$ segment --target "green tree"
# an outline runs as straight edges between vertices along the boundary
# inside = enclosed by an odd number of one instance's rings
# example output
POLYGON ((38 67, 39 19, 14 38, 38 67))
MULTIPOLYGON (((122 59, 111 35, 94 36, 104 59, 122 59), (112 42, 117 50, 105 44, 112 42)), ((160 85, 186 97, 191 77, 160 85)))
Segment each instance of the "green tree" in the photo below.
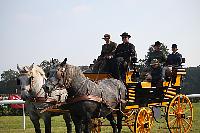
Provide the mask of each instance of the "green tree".
POLYGON ((1 81, 6 82, 13 80, 16 80, 19 75, 20 74, 16 71, 10 69, 6 71, 4 71, 1 75, 1 81))
POLYGON ((19 75, 20 74, 16 71, 10 69, 6 71, 5 71, 1 74, 0 89, 0 93, 12 93, 16 92, 16 90, 18 87, 16 83, 16 80, 19 75))
POLYGON ((186 75, 183 81, 183 87, 181 91, 183 92, 181 93, 188 94, 200 94, 200 90, 199 88, 200 84, 199 80, 200 82, 200 67, 198 66, 196 67, 192 67, 186 68, 186 75))
POLYGON ((39 66, 40 67, 44 70, 45 74, 46 73, 49 71, 50 67, 50 65, 51 65, 49 61, 45 60, 41 62, 39 66))
POLYGON ((39 67, 41 67, 44 71, 46 75, 49 71, 51 66, 56 64, 60 63, 58 59, 53 59, 53 57, 51 61, 49 61, 45 60, 40 63, 39 67))

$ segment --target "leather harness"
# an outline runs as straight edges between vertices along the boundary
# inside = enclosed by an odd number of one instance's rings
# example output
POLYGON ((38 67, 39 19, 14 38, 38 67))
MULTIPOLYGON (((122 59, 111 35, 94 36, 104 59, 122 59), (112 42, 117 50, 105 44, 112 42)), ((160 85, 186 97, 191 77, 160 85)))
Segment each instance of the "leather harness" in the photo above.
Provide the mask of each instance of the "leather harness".
POLYGON ((82 95, 84 96, 80 96, 73 98, 68 98, 66 101, 67 104, 70 104, 75 103, 81 101, 87 101, 85 100, 99 102, 99 103, 103 102, 103 99, 97 96, 91 95, 82 95))

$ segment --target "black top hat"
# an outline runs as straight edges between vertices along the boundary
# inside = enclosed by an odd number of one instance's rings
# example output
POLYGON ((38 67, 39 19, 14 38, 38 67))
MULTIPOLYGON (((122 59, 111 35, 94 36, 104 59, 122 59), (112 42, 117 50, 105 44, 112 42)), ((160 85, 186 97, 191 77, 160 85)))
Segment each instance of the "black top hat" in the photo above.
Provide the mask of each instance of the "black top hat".
POLYGON ((154 45, 155 46, 161 46, 162 43, 158 41, 156 41, 154 45))
POLYGON ((172 44, 172 48, 177 48, 177 45, 176 44, 172 44))
POLYGON ((110 35, 109 34, 105 34, 103 38, 101 39, 110 39, 110 35))
POLYGON ((119 35, 122 37, 127 36, 128 38, 132 37, 127 33, 125 32, 123 33, 121 34, 123 35, 119 35))

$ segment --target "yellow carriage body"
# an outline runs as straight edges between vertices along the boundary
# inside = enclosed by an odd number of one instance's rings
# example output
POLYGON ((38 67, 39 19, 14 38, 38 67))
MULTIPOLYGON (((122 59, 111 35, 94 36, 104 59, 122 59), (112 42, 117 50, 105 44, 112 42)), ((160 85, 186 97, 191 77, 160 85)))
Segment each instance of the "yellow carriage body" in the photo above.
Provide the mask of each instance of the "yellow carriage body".
MULTIPOLYGON (((164 96, 164 97, 161 103, 164 105, 169 104, 169 103, 176 95, 180 93, 180 88, 182 80, 182 77, 186 74, 186 70, 183 68, 174 68, 173 72, 173 76, 171 81, 166 81, 162 82, 161 88, 154 85, 150 82, 135 82, 133 78, 132 78, 134 74, 134 71, 128 71, 126 74, 126 81, 125 81, 127 86, 128 92, 128 102, 133 103, 134 106, 137 103, 136 101, 138 97, 139 98, 143 96, 137 96, 137 92, 140 88, 142 92, 143 91, 149 91, 149 93, 155 93, 155 91, 159 91, 159 90, 155 88, 163 89, 161 91, 163 92, 164 96)), ((157 104, 152 101, 153 102, 148 104, 150 105, 154 105, 157 104)), ((130 109, 131 107, 126 107, 130 109)), ((134 108, 135 108, 135 106, 132 107, 134 108)))

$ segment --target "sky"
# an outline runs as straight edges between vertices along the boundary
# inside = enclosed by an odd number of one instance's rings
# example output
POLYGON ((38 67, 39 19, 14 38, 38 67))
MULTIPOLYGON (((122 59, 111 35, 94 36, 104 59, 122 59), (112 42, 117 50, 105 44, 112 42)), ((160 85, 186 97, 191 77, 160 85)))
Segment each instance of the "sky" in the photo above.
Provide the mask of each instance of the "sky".
POLYGON ((186 59, 185 66, 196 66, 200 65, 198 58, 200 55, 200 7, 199 9, 200 0, 117 0, 0 0, 0 74, 4 71, 11 69, 16 70, 17 63, 21 66, 34 64, 39 64, 43 61, 53 58, 58 58, 61 62, 67 56, 69 64, 78 65, 88 65, 92 63, 93 59, 99 55, 104 41, 102 38, 105 33, 111 34, 111 40, 119 44, 122 42, 120 36, 123 32, 127 32, 131 35, 130 42, 135 45, 136 51, 139 59, 144 59, 150 45, 157 41, 164 43, 171 51, 171 44, 176 43, 178 46, 179 51, 186 59))

